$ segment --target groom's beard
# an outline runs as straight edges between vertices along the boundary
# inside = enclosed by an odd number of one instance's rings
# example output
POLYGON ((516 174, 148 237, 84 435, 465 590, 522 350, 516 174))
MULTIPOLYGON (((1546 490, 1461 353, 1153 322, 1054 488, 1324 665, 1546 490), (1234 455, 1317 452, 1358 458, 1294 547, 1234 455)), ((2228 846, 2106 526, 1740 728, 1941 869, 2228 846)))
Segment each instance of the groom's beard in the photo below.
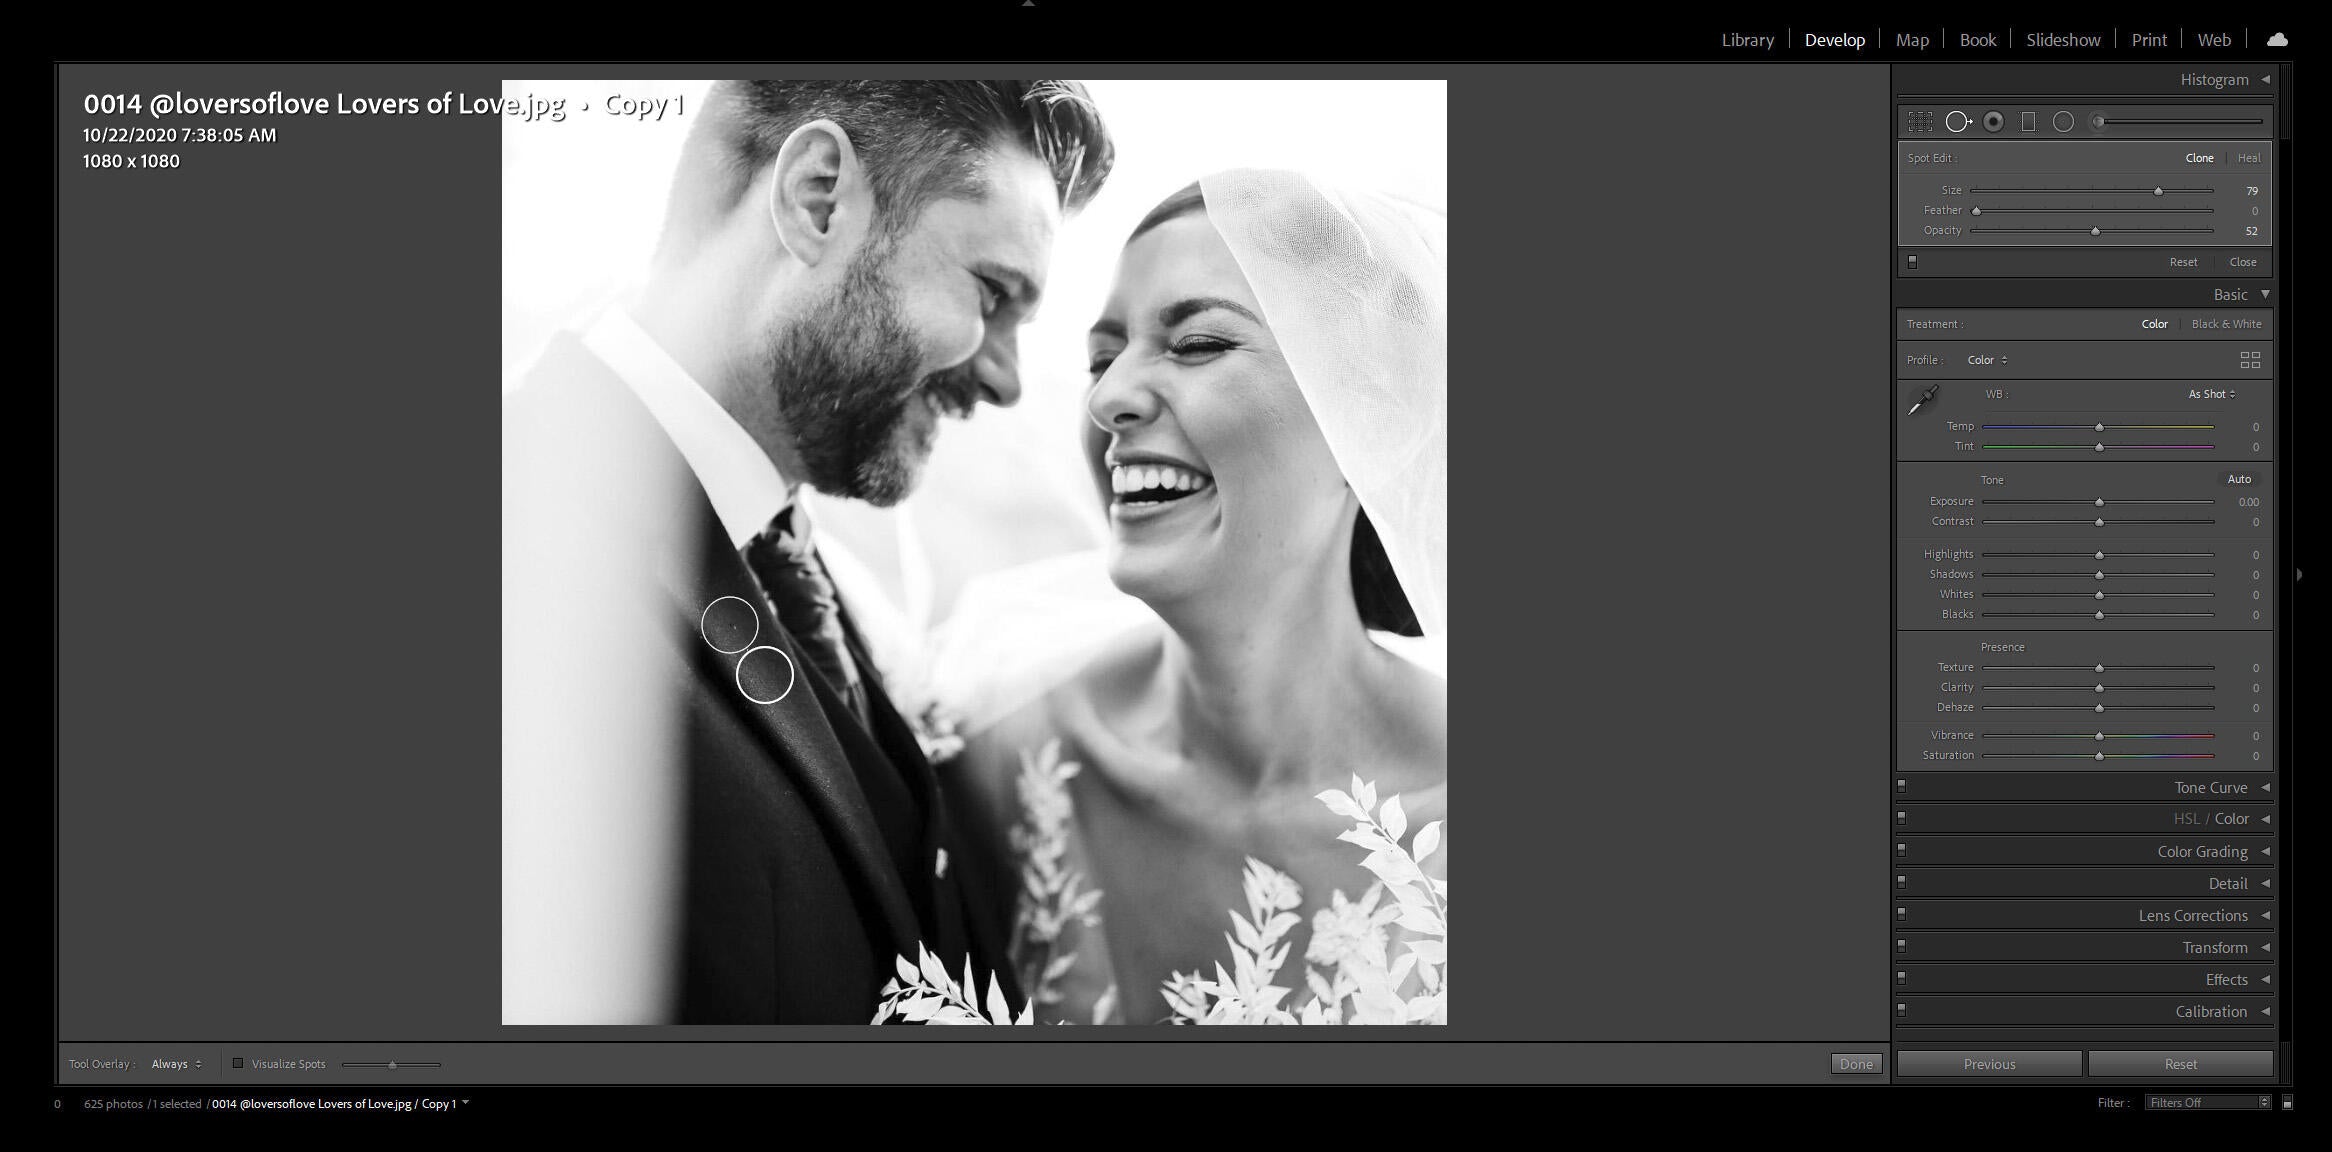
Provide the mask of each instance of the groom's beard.
POLYGON ((927 394, 944 412, 967 416, 979 395, 967 366, 923 377, 917 375, 917 343, 883 277, 887 246, 855 261, 839 292, 786 324, 774 342, 773 388, 808 481, 821 492, 859 499, 882 507, 896 504, 911 492, 936 436, 937 415, 926 402, 927 394))

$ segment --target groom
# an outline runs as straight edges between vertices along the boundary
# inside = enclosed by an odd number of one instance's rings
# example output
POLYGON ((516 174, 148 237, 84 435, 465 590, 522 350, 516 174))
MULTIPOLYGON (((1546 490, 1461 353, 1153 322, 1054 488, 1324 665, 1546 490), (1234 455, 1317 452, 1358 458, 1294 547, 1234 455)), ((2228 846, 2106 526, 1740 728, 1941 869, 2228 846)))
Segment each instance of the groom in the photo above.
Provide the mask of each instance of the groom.
MULTIPOLYGON (((635 576, 649 587, 652 646, 640 661, 652 690, 630 699, 570 701, 577 727, 619 724, 622 712, 661 717, 678 792, 678 914, 668 1019, 682 1023, 868 1023, 897 957, 926 946, 950 964, 1011 978, 1001 935, 978 915, 1000 890, 963 852, 915 733, 894 709, 849 613, 837 600, 798 489, 892 505, 911 492, 943 419, 1018 400, 1016 330, 1038 302, 1059 221, 1093 196, 1110 168, 1113 148, 1090 97, 1073 81, 787 81, 716 82, 685 142, 644 291, 579 334, 560 336, 505 406, 505 500, 548 492, 561 506, 557 539, 588 544, 607 564, 567 564, 539 589, 507 587, 518 599, 635 576)), ((575 620, 575 629, 619 629, 622 621, 575 620)))

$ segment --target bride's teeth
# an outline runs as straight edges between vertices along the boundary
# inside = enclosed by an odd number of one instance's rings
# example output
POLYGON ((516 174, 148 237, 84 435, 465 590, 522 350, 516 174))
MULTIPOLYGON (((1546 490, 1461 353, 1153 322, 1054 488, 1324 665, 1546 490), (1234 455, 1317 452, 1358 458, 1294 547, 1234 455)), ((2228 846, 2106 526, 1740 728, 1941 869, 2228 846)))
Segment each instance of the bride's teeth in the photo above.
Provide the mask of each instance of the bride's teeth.
POLYGON ((1195 492, 1204 490, 1212 484, 1209 478, 1195 471, 1175 465, 1120 465, 1109 466, 1111 492, 1116 495, 1131 495, 1146 492, 1195 492))

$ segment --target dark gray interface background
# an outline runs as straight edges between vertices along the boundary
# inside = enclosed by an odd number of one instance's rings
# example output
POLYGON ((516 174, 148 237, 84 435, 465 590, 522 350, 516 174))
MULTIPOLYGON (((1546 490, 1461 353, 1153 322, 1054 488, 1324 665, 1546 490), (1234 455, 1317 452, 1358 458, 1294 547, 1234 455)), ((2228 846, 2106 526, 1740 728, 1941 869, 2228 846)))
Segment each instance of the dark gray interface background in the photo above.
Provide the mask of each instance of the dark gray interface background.
MULTIPOLYGON (((1465 992, 1445 1040, 1804 1043, 1784 1068, 1613 1042, 1610 1057, 1725 1079, 1825 1079, 1824 1051, 1887 1039, 1884 804, 1889 750, 1889 106, 1883 65, 1510 66, 1400 70, 1451 78, 1457 483, 1453 487, 1461 608, 1452 714, 1472 900, 1465 992)), ((83 93, 480 92, 528 68, 401 66, 67 66, 60 82, 57 452, 58 1039, 67 1043, 885 1037, 861 1030, 501 1028, 499 1019, 498 118, 336 117, 286 123, 282 143, 169 173, 83 170, 83 93)), ((1044 73, 1203 76, 1234 69, 1048 65, 1044 73)), ((1235 69, 1245 75, 1353 74, 1291 65, 1235 69)))

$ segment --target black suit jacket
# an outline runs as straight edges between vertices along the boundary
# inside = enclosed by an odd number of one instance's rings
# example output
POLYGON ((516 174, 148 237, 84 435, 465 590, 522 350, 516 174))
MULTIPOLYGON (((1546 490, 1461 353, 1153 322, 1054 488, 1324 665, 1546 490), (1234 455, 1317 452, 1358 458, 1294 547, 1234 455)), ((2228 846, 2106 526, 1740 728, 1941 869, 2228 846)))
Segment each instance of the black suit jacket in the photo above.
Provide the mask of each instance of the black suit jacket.
POLYGON ((513 453, 534 462, 536 488, 579 503, 589 523, 622 534, 667 612, 669 691, 677 702, 678 742, 670 762, 685 775, 685 838, 678 997, 671 1018, 680 1023, 868 1023, 899 955, 914 960, 919 942, 930 947, 959 979, 967 956, 985 985, 990 972, 1001 974, 1015 1009, 1022 1002, 1002 945, 1002 927, 969 914, 993 906, 993 888, 955 836, 932 770, 911 730, 892 706, 845 611, 844 625, 868 688, 869 723, 862 725, 779 624, 700 488, 654 418, 619 377, 571 336, 560 336, 521 388, 504 401, 506 476, 513 453), (737 597, 760 617, 757 644, 775 645, 790 658, 798 681, 776 704, 757 704, 739 689, 737 657, 716 651, 699 630, 706 607, 723 597, 737 597), (600 461, 641 453, 681 481, 667 515, 637 507, 638 492, 618 490, 600 461))

